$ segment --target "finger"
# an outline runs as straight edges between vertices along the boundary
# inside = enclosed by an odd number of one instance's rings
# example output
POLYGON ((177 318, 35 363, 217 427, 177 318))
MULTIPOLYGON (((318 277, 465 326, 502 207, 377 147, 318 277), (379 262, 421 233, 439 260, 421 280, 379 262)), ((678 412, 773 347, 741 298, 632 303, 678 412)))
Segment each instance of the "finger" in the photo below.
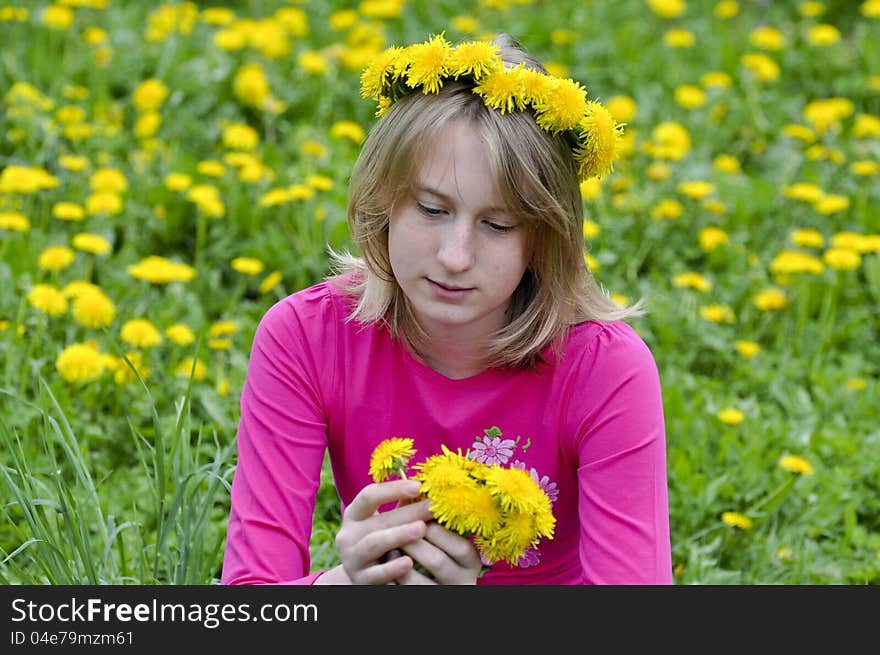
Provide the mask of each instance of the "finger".
POLYGON ((452 531, 433 520, 427 524, 425 540, 436 546, 461 566, 465 568, 473 568, 482 564, 478 551, 470 540, 452 531))
POLYGON ((412 570, 414 563, 412 559, 405 554, 390 561, 370 566, 362 570, 355 581, 355 584, 372 585, 379 585, 398 584, 396 581, 406 576, 408 572, 412 570))
POLYGON ((386 553, 396 549, 401 549, 405 545, 421 539, 425 535, 426 527, 424 521, 415 521, 410 523, 381 530, 371 532, 363 537, 355 550, 357 551, 353 556, 353 562, 360 568, 365 568, 375 563, 387 560, 386 553))
POLYGON ((350 518, 357 520, 365 520, 374 514, 381 505, 395 501, 417 497, 419 493, 420 482, 413 480, 396 480, 387 482, 370 484, 363 488, 355 497, 352 502, 346 509, 346 514, 350 514, 350 518))
POLYGON ((453 568, 457 568, 458 564, 443 551, 435 545, 424 539, 403 545, 402 550, 414 560, 420 564, 432 575, 437 579, 447 579, 451 573, 453 568))
POLYGON ((416 521, 421 521, 425 523, 433 520, 433 515, 430 510, 430 501, 425 500, 398 507, 388 511, 376 513, 364 522, 368 530, 384 529, 416 521))
POLYGON ((425 575, 414 567, 400 578, 398 580, 398 584, 403 585, 438 585, 439 583, 435 580, 425 575))

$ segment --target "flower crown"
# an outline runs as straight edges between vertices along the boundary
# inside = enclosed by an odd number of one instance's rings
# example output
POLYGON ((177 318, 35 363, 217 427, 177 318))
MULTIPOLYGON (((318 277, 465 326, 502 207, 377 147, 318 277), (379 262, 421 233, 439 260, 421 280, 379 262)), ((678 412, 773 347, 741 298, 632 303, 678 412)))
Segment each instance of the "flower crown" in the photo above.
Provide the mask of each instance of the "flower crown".
POLYGON ((522 64, 507 69, 500 55, 498 46, 487 41, 472 41, 453 46, 440 34, 424 42, 403 47, 390 47, 374 58, 361 74, 361 96, 378 101, 377 117, 382 117, 397 100, 418 88, 425 94, 438 93, 447 80, 462 80, 473 84, 473 92, 481 97, 485 105, 503 114, 531 109, 538 125, 550 134, 569 133, 573 138, 572 154, 581 181, 594 177, 602 177, 612 171, 623 127, 617 124, 605 106, 598 102, 588 101, 586 89, 571 79, 552 76, 526 67, 522 64))

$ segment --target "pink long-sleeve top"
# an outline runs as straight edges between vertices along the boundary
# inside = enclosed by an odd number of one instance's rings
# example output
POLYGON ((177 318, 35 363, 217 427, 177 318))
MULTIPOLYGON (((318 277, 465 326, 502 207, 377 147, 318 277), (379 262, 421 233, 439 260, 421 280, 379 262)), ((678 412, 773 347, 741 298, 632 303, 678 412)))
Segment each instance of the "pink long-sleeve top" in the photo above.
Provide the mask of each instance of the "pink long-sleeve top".
POLYGON ((370 480, 369 459, 376 444, 390 437, 412 437, 417 453, 411 464, 440 451, 442 444, 483 461, 523 467, 548 492, 556 522, 554 537, 527 551, 515 567, 501 561, 479 578, 479 584, 667 584, 672 582, 664 425, 659 377, 651 352, 636 332, 624 322, 586 322, 571 328, 562 357, 555 361, 549 346, 545 352, 552 363, 533 370, 489 369, 466 379, 450 379, 415 358, 400 340, 393 340, 385 327, 345 321, 351 309, 347 297, 330 282, 323 282, 281 299, 267 311, 256 331, 241 400, 241 415, 237 436, 238 460, 232 487, 231 507, 221 581, 225 584, 312 584, 322 571, 310 572, 309 541, 322 464, 327 448, 343 510, 370 480))

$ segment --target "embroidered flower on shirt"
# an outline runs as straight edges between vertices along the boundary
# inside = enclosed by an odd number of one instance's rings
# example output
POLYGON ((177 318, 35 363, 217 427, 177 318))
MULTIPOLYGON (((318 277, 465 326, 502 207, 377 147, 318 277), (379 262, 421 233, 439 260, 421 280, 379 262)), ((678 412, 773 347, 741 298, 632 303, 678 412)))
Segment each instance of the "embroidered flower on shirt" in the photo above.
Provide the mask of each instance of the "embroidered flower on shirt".
POLYGON ((469 457, 481 463, 489 465, 498 464, 506 464, 512 456, 516 447, 516 441, 509 439, 502 439, 500 430, 497 426, 493 426, 492 428, 485 430, 485 436, 479 437, 473 442, 469 457))
POLYGON ((535 547, 529 547, 521 556, 517 563, 518 568, 528 568, 540 564, 541 559, 539 549, 535 547))

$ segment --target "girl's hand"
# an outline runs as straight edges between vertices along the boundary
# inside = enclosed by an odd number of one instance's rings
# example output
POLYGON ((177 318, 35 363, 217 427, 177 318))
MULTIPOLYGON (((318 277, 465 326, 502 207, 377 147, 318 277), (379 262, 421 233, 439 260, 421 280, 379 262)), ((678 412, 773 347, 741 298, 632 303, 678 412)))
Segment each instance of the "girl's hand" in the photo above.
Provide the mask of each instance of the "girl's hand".
POLYGON ((395 480, 387 482, 370 484, 361 490, 345 510, 335 542, 341 565, 353 585, 382 585, 392 583, 403 577, 412 570, 413 561, 407 554, 389 559, 385 556, 392 551, 417 542, 426 534, 426 523, 432 519, 428 501, 410 502, 419 495, 420 482, 409 480, 395 480), (400 504, 390 511, 379 513, 378 508, 382 505, 396 501, 400 504))
POLYGON ((402 550, 429 572, 432 578, 412 568, 398 578, 398 584, 432 584, 455 585, 475 585, 481 571, 482 563, 478 551, 470 540, 442 526, 434 520, 427 524, 425 535, 422 539, 403 545, 402 550))

